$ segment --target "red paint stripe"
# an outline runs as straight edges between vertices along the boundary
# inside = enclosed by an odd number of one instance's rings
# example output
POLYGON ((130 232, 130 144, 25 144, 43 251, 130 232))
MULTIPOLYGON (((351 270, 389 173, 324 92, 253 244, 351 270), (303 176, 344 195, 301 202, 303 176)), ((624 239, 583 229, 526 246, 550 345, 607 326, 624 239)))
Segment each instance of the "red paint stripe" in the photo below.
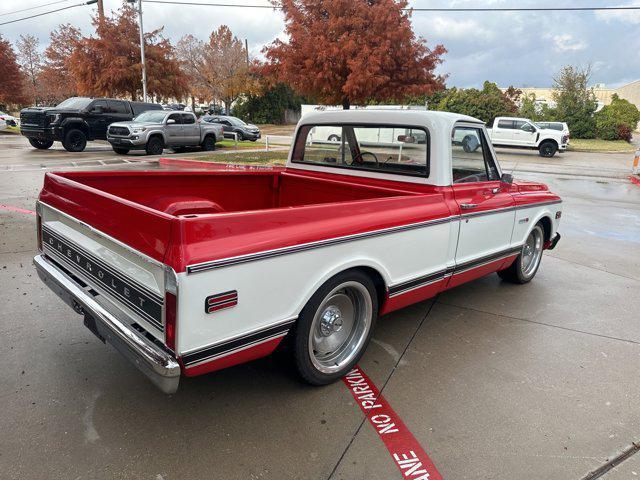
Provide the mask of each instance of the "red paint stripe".
POLYGON ((416 439, 379 391, 373 383, 357 365, 353 370, 342 379, 388 450, 394 462, 402 474, 402 479, 423 480, 443 480, 432 461, 416 439))
POLYGON ((18 213, 26 214, 35 216, 37 212, 29 210, 3 204, 0 204, 0 210, 3 210, 11 212, 18 213))
POLYGON ((196 376, 244 363, 266 356, 273 352, 284 336, 276 338, 246 349, 221 357, 217 358, 205 363, 190 367, 184 367, 184 374, 189 377, 196 376))
POLYGON ((635 175, 631 175, 629 178, 631 181, 633 183, 639 186, 640 186, 640 178, 636 177, 635 175))

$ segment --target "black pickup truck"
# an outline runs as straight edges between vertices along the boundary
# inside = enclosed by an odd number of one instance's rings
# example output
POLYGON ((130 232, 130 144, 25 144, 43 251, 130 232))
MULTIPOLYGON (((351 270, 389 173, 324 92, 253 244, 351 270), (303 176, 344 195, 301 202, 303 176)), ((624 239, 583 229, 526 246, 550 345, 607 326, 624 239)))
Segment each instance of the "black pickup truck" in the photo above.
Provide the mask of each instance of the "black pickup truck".
POLYGON ((39 149, 47 149, 51 147, 54 141, 61 141, 66 150, 72 152, 79 152, 85 149, 87 140, 106 140, 107 129, 110 124, 116 122, 129 121, 140 113, 149 110, 162 110, 161 105, 151 103, 135 102, 106 98, 73 97, 64 101, 55 107, 34 107, 23 109, 20 114, 21 124, 21 132, 29 141, 32 146, 39 149))

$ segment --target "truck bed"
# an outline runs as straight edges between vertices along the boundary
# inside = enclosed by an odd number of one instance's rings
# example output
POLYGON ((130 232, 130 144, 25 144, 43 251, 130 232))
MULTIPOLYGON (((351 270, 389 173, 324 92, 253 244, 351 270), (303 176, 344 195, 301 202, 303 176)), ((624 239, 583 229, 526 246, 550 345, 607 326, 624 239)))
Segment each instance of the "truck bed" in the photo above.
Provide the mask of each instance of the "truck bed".
POLYGON ((419 221, 448 214, 440 188, 422 185, 300 171, 294 169, 271 168, 258 170, 105 172, 68 172, 47 174, 40 200, 157 260, 170 265, 177 271, 184 271, 187 265, 314 241, 419 221), (386 208, 388 202, 393 202, 394 209, 386 208))

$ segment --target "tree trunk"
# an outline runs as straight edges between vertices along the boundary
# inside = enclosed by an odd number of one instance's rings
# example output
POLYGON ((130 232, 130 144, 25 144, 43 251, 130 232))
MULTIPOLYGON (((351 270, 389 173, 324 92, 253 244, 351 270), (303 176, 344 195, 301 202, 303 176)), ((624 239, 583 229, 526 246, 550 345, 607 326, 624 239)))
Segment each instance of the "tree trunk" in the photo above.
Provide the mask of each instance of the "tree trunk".
POLYGON ((344 110, 349 110, 350 108, 350 103, 349 98, 345 97, 342 101, 342 105, 344 110))
POLYGON ((192 110, 195 115, 196 110, 195 99, 195 98, 192 94, 191 98, 192 110))
POLYGON ((224 99, 223 98, 223 102, 225 106, 225 115, 231 115, 231 108, 232 100, 224 99))

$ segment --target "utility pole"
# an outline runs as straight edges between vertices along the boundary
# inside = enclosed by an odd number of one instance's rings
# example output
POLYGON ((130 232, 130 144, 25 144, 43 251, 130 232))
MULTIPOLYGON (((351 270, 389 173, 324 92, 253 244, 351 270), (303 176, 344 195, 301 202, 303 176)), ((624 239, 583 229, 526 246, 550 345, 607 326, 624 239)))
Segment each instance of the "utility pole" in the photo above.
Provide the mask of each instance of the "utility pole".
POLYGON ((248 68, 250 63, 249 60, 249 54, 248 45, 248 41, 245 37, 245 44, 246 60, 247 66, 248 68))
POLYGON ((142 75, 143 97, 143 102, 147 102, 147 88, 146 65, 145 58, 144 35, 143 23, 142 6, 142 0, 127 0, 131 3, 138 3, 138 15, 139 23, 140 43, 141 57, 142 75))

